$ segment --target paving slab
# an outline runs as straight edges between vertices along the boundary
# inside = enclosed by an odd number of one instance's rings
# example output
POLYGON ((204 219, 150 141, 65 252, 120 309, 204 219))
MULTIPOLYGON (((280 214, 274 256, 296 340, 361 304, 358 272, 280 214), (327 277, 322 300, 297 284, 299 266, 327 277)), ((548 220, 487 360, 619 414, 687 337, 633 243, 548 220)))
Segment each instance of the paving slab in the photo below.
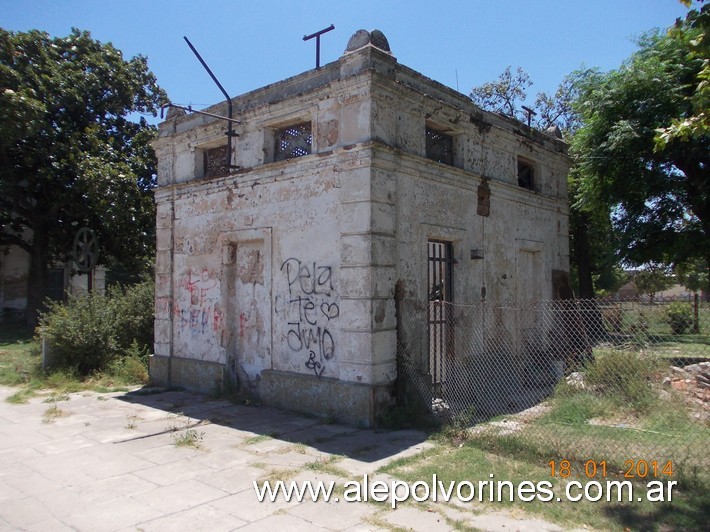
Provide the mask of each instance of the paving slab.
POLYGON ((259 503, 253 486, 266 480, 335 482, 335 498, 342 493, 345 482, 361 481, 363 474, 389 482, 392 478, 375 472, 394 459, 419 453, 432 445, 420 431, 375 431, 324 423, 318 419, 268 407, 240 404, 183 391, 142 390, 104 394, 84 392, 58 397, 48 393, 30 399, 25 405, 4 402, 15 390, 0 386, 0 530, 76 530, 81 531, 180 530, 337 530, 360 531, 400 528, 448 530, 446 516, 476 528, 495 530, 528 529, 557 530, 548 523, 500 514, 489 516, 448 509, 449 514, 405 505, 393 512, 386 504, 285 500, 283 496, 259 503), (178 438, 194 431, 194 445, 178 446, 178 438), (61 416, 49 416, 55 406, 61 411, 61 416))

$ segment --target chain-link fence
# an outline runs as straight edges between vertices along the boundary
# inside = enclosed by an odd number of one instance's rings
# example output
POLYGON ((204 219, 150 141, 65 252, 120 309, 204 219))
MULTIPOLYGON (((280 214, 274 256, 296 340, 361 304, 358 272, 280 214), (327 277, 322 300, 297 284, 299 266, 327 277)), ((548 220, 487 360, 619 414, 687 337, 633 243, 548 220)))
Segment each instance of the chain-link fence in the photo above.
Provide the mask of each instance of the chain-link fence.
POLYGON ((398 357, 401 377, 400 400, 412 402, 439 419, 474 425, 469 434, 493 444, 503 439, 538 453, 563 458, 610 460, 622 468, 625 461, 643 459, 664 467, 669 459, 699 468, 710 466, 710 336, 710 305, 696 300, 644 303, 636 301, 570 300, 540 301, 514 305, 497 305, 484 302, 472 305, 454 304, 438 300, 426 302, 398 301, 398 357))

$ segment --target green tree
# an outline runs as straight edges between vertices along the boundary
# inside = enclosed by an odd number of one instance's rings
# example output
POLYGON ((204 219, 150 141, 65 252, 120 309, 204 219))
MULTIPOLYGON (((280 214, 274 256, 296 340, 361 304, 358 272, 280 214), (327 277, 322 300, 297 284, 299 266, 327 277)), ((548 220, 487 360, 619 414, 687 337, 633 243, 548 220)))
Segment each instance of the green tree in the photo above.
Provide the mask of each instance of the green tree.
MULTIPOLYGON (((702 1, 703 5, 700 11, 691 10, 684 21, 678 20, 673 28, 668 32, 682 39, 688 31, 693 32, 693 38, 689 41, 690 47, 688 58, 702 60, 703 66, 697 75, 692 89, 693 93, 689 99, 693 109, 692 114, 675 117, 670 125, 656 130, 656 149, 663 151, 669 143, 680 140, 687 140, 692 137, 697 138, 708 135, 710 131, 710 6, 702 1)), ((681 0, 687 7, 691 7, 692 0, 681 0)))
POLYGON ((652 304, 657 293, 671 287, 675 281, 669 274, 668 270, 662 265, 654 264, 649 264, 646 268, 635 273, 632 278, 634 284, 638 292, 647 295, 652 304))
POLYGON ((638 50, 617 70, 588 76, 581 85, 577 109, 584 123, 575 136, 572 147, 580 168, 580 197, 587 208, 610 209, 620 260, 631 265, 658 264, 669 265, 700 257, 707 265, 710 258, 710 138, 707 133, 670 138, 661 149, 656 149, 656 132, 678 117, 692 116, 695 111, 694 101, 698 77, 707 61, 696 53, 693 43, 701 36, 702 30, 693 26, 689 17, 668 33, 655 32, 640 37, 638 50))
POLYGON ((683 263, 677 264, 674 271, 678 281, 689 290, 695 293, 707 288, 708 284, 708 268, 702 259, 696 259, 683 263))
POLYGON ((114 46, 96 41, 86 32, 74 29, 66 38, 54 38, 41 31, 11 32, 0 29, 0 246, 16 245, 28 252, 30 257, 27 317, 33 324, 42 302, 48 265, 53 261, 68 259, 75 231, 84 225, 92 228, 98 233, 103 259, 117 261, 136 271, 152 252, 154 219, 152 192, 155 176, 155 158, 149 143, 156 131, 142 118, 136 123, 129 118, 132 113, 155 113, 166 97, 148 68, 146 58, 141 56, 126 60, 114 46))

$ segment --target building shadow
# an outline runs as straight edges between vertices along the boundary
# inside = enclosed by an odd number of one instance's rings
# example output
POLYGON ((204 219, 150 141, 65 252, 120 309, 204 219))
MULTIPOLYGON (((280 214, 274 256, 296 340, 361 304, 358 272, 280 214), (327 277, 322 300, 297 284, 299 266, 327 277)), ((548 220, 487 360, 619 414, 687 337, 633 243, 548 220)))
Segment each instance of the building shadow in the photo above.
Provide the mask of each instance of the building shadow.
MULTIPOLYGON (((180 429, 196 428, 207 423, 235 430, 235 438, 243 438, 246 431, 256 436, 264 436, 290 443, 306 445, 324 453, 340 455, 370 464, 389 458, 415 448, 427 440, 428 434, 421 430, 410 430, 363 429, 335 423, 323 418, 247 402, 214 397, 190 391, 143 388, 117 397, 119 400, 152 408, 171 414, 185 416, 191 421, 180 429)), ((141 435, 136 438, 146 438, 172 432, 169 427, 162 431, 141 435)))

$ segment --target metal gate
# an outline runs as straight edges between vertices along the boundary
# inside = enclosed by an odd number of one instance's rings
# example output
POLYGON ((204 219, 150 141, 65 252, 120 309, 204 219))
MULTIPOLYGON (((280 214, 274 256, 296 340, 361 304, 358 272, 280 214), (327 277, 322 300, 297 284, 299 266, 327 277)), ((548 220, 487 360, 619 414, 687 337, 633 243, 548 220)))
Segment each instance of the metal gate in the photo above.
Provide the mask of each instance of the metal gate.
POLYGON ((429 288, 428 321, 429 371, 434 385, 443 385, 446 381, 445 360, 453 356, 453 343, 451 322, 452 310, 451 305, 446 304, 453 302, 453 247, 451 242, 432 240, 428 240, 428 284, 429 288))

